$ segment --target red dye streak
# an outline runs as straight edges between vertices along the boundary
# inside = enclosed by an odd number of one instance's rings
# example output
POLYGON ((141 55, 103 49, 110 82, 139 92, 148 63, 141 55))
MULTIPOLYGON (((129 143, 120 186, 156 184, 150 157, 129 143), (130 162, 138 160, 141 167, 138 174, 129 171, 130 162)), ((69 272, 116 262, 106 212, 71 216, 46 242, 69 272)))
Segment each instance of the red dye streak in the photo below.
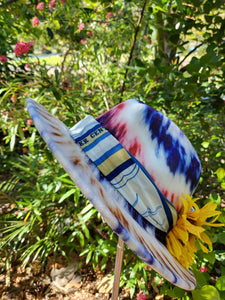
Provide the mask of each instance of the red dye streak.
POLYGON ((117 126, 119 127, 117 128, 115 137, 122 143, 121 140, 126 135, 127 131, 126 124, 122 124, 124 125, 117 126))
POLYGON ((168 191, 163 189, 162 191, 161 191, 163 195, 167 198, 168 194, 168 191))
POLYGON ((138 142, 136 138, 134 140, 134 144, 133 142, 132 146, 130 146, 128 151, 136 158, 137 158, 138 153, 140 156, 141 150, 141 146, 138 142))
POLYGON ((124 103, 122 103, 117 106, 116 105, 116 109, 120 110, 123 109, 126 104, 127 103, 122 102, 124 103))
POLYGON ((171 199, 172 204, 174 200, 174 193, 172 193, 171 198, 171 199))
POLYGON ((122 109, 123 109, 126 104, 124 103, 122 103, 118 105, 112 109, 110 111, 112 117, 117 117, 120 113, 122 109))
POLYGON ((155 178, 151 175, 150 175, 153 181, 155 182, 155 178))

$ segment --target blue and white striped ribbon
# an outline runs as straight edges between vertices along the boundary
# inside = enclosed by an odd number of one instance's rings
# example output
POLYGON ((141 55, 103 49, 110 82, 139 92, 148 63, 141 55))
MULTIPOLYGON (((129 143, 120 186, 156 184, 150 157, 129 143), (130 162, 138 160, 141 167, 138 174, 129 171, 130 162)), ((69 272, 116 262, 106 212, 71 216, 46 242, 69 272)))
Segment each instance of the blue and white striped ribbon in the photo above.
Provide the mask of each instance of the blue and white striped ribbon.
POLYGON ((114 136, 110 133, 98 122, 92 116, 87 116, 70 129, 70 132, 73 139, 83 150, 89 158, 97 167, 105 177, 114 187, 129 203, 144 218, 157 228, 164 232, 168 232, 176 223, 178 216, 177 212, 173 205, 166 199, 153 182, 151 177, 144 168, 119 142, 114 136))

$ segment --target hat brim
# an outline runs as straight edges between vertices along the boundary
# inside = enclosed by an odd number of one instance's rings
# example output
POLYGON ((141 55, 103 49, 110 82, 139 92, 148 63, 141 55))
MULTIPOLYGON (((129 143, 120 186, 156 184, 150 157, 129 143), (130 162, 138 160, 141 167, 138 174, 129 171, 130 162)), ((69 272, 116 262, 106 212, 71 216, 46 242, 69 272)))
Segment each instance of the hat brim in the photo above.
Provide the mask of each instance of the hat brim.
POLYGON ((127 244, 130 249, 146 263, 166 279, 175 285, 187 290, 193 290, 197 284, 193 272, 186 269, 172 256, 168 250, 155 236, 150 227, 143 228, 127 210, 123 207, 124 199, 102 175, 95 165, 93 164, 84 152, 72 139, 69 129, 58 119, 52 115, 42 106, 31 98, 27 99, 27 108, 34 123, 39 132, 58 161, 69 175, 73 181, 100 213, 104 219, 112 229, 127 244))

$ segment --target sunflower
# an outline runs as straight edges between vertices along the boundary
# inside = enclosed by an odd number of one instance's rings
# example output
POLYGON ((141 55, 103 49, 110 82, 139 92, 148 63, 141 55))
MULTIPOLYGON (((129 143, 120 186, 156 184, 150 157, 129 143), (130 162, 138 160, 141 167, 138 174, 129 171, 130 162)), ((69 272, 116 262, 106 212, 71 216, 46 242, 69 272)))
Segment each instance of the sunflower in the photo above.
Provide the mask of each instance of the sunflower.
POLYGON ((211 201, 201 208, 199 208, 196 202, 199 198, 193 198, 193 200, 191 196, 185 194, 185 198, 181 198, 183 206, 178 220, 176 224, 173 228, 167 235, 166 239, 167 247, 170 252, 184 267, 188 269, 190 265, 194 264, 194 258, 197 251, 196 241, 200 246, 202 250, 206 253, 208 252, 208 248, 204 244, 209 245, 207 246, 212 247, 212 243, 208 236, 205 232, 205 228, 202 226, 212 226, 216 227, 220 226, 224 226, 224 224, 215 223, 221 213, 220 211, 216 211, 217 204, 211 201), (210 221, 206 220, 210 219, 210 221))

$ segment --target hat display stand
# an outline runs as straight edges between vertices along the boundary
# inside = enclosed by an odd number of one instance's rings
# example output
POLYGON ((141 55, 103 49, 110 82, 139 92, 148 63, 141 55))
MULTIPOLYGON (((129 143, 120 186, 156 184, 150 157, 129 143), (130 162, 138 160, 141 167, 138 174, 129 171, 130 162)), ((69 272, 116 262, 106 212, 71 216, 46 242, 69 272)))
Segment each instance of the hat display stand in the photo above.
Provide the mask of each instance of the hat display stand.
POLYGON ((114 280, 112 294, 112 300, 116 300, 118 299, 119 291, 120 278, 122 266, 123 252, 124 247, 124 243, 122 239, 120 238, 118 238, 117 250, 116 257, 114 272, 114 280))
POLYGON ((114 107, 102 115, 95 119, 89 116, 80 121, 70 129, 62 122, 50 113, 40 104, 30 98, 27 101, 27 107, 35 126, 53 154, 73 181, 99 212, 111 228, 119 237, 117 248, 112 299, 116 300, 118 296, 123 254, 124 241, 131 250, 153 269, 174 285, 187 290, 193 290, 197 284, 192 270, 184 268, 167 249, 165 240, 168 233, 176 224, 182 205, 180 198, 185 194, 192 195, 198 183, 201 171, 201 165, 193 146, 181 130, 174 123, 161 113, 145 104, 134 99, 130 99, 114 107))

